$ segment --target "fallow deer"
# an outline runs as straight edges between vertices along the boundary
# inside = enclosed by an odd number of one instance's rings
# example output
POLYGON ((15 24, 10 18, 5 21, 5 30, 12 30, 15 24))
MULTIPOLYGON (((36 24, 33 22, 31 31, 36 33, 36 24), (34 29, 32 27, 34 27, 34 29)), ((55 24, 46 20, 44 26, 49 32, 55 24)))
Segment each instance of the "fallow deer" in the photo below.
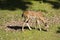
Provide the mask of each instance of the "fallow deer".
MULTIPOLYGON (((39 21, 41 20, 44 24, 46 27, 44 27, 48 30, 49 25, 48 27, 47 22, 43 16, 42 12, 40 11, 35 12, 37 11, 24 11, 23 14, 23 18, 24 16, 25 20, 23 24, 22 31, 24 31, 24 26, 26 23, 28 27, 31 31, 32 30, 29 24, 28 23, 30 19, 36 19, 36 21, 39 26, 40 27, 40 25, 39 21)), ((38 29, 42 30, 41 29, 41 28, 38 29)))

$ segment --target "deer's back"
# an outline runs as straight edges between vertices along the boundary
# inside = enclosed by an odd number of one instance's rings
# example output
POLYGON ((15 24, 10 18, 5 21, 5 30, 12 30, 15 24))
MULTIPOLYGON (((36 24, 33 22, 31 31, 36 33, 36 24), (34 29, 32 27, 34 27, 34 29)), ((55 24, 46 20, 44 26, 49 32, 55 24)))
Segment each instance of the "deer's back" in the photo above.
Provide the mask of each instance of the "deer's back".
POLYGON ((24 17, 34 18, 38 18, 43 16, 42 13, 43 12, 38 11, 40 12, 32 11, 24 11, 23 16, 24 14, 24 17))
POLYGON ((36 15, 36 13, 32 11, 26 11, 22 14, 26 17, 35 17, 36 15))

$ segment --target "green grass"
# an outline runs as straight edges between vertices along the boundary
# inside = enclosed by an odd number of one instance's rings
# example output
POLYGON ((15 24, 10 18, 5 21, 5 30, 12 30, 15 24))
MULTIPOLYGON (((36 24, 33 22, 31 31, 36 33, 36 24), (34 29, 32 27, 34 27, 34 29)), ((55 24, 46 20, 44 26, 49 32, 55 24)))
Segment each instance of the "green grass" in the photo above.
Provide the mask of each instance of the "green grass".
POLYGON ((60 28, 60 9, 54 9, 54 8, 53 9, 51 4, 48 4, 48 3, 40 3, 38 1, 36 2, 36 1, 34 1, 30 3, 34 3, 32 5, 30 5, 30 7, 28 8, 28 10, 31 10, 31 9, 36 11, 36 10, 40 10, 44 12, 43 14, 45 15, 45 17, 47 17, 49 21, 48 21, 48 23, 50 27, 49 27, 49 31, 47 32, 42 30, 42 31, 36 30, 36 29, 34 29, 30 31, 30 30, 27 30, 26 28, 24 32, 22 32, 21 30, 14 30, 14 29, 9 29, 9 28, 7 28, 7 26, 5 26, 7 22, 10 22, 11 20, 18 21, 18 20, 22 20, 22 18, 21 15, 23 11, 19 9, 16 10, 14 11, 10 11, 10 10, 0 10, 0 40, 60 40, 60 29, 59 28, 60 28), (47 13, 44 12, 43 10, 45 10, 47 13), (36 7, 35 5, 37 5, 36 7), (46 7, 46 6, 48 6, 46 7), (45 13, 45 14, 44 13, 45 13))
POLYGON ((13 31, 15 30, 9 31, 5 31, 4 29, 0 29, 0 40, 60 40, 60 34, 57 34, 56 32, 57 28, 55 26, 52 26, 52 27, 48 32, 35 30, 28 31, 30 30, 25 30, 24 32, 18 31, 13 31))

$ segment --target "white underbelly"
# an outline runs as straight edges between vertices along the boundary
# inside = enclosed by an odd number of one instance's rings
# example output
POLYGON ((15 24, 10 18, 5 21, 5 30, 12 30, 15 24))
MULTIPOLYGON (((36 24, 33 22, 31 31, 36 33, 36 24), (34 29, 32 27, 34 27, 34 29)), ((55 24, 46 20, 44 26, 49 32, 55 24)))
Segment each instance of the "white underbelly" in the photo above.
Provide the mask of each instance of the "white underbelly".
POLYGON ((30 19, 36 19, 36 17, 32 16, 30 16, 30 19))

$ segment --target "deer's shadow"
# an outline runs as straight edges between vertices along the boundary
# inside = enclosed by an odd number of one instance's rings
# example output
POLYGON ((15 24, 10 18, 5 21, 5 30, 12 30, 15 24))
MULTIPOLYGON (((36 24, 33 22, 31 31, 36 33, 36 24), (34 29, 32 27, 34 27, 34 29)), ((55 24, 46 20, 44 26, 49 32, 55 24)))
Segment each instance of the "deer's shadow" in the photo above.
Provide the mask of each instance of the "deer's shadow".
MULTIPOLYGON (((8 28, 16 30, 20 29, 21 31, 22 27, 23 26, 7 26, 8 28)), ((24 28, 25 29, 29 29, 26 25, 24 28)))
POLYGON ((57 29, 56 33, 60 33, 60 27, 58 27, 58 31, 57 29))
MULTIPOLYGON (((19 30, 19 29, 22 30, 22 26, 6 26, 10 29, 19 30)), ((25 29, 29 30, 28 26, 24 26, 24 30, 25 29)), ((33 29, 39 30, 40 32, 40 29, 39 28, 31 27, 33 29)), ((41 27, 42 31, 47 31, 45 30, 42 28, 41 27)))

